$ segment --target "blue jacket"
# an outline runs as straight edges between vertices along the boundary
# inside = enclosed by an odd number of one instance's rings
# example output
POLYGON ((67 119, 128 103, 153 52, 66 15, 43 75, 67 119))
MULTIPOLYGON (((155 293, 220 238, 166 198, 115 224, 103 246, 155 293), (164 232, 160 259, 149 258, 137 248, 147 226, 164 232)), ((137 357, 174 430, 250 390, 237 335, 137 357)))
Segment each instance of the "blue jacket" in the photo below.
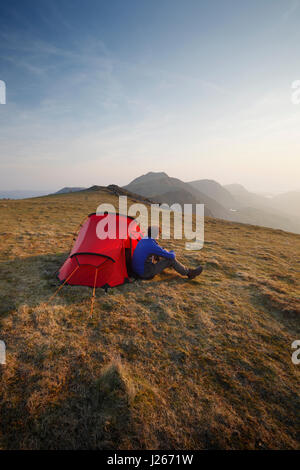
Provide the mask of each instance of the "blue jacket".
POLYGON ((145 237, 139 241, 135 249, 132 260, 132 268, 135 273, 142 276, 144 273, 144 267, 146 259, 150 256, 154 255, 170 259, 174 259, 176 254, 172 251, 168 251, 159 246, 159 245, 155 240, 151 238, 145 237))

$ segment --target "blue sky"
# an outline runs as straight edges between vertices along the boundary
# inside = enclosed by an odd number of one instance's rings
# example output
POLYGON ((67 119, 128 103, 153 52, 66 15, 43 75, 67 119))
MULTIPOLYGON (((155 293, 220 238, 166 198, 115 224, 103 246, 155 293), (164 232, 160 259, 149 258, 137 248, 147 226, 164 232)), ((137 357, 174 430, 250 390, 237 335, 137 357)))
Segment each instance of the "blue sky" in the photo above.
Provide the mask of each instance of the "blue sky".
POLYGON ((94 184, 124 184, 146 171, 162 171, 185 180, 212 178, 224 184, 238 182, 258 191, 281 191, 299 189, 300 159, 300 106, 291 103, 291 84, 300 78, 299 46, 300 42, 300 0, 210 1, 190 0, 90 1, 68 0, 4 1, 0 3, 0 79, 6 82, 7 103, 0 106, 0 189, 58 189, 63 186, 88 186, 94 184))

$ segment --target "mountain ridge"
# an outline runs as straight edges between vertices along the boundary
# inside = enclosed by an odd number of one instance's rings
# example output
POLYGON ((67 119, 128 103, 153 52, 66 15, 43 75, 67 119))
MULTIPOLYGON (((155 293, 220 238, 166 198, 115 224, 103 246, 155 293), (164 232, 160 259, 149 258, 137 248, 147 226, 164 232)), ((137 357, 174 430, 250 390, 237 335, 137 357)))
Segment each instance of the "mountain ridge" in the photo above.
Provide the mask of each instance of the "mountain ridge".
POLYGON ((187 182, 196 189, 206 194, 221 204, 228 209, 236 209, 239 205, 236 199, 232 195, 226 188, 216 181, 211 179, 203 179, 187 182))
POLYGON ((135 179, 123 188, 128 190, 154 199, 159 196, 160 201, 163 194, 168 194, 168 198, 169 204, 175 203, 184 204, 185 200, 181 198, 183 194, 187 194, 190 201, 192 196, 193 203, 202 203, 206 205, 208 210, 213 216, 226 219, 228 216, 227 209, 223 207, 220 203, 216 201, 209 196, 199 191, 192 186, 177 178, 169 177, 165 172, 153 173, 155 172, 150 172, 145 175, 143 175, 135 179), (174 200, 170 198, 171 193, 174 199, 174 200), (178 197, 176 197, 176 191, 178 191, 178 197))
POLYGON ((223 186, 213 180, 203 179, 186 183, 177 178, 170 177, 164 172, 148 172, 147 174, 139 176, 123 187, 130 191, 140 194, 150 196, 161 203, 165 202, 169 204, 177 203, 184 204, 186 199, 195 203, 204 203, 207 211, 214 217, 226 220, 231 220, 236 222, 247 223, 285 230, 296 233, 300 233, 300 217, 292 217, 292 220, 288 215, 272 205, 267 197, 255 194, 248 191, 242 185, 236 184, 223 186), (225 198, 224 205, 220 204, 221 197, 225 198), (203 191, 207 191, 206 195, 203 191), (202 191, 199 191, 199 186, 202 191))

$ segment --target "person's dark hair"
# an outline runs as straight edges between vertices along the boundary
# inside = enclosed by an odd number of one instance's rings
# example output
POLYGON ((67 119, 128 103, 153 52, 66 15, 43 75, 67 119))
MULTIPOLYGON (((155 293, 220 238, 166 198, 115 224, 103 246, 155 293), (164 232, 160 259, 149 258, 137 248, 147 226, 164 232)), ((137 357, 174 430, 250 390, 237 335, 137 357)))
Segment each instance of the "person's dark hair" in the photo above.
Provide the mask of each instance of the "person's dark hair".
POLYGON ((148 238, 152 238, 156 239, 158 236, 160 232, 160 230, 158 226, 149 226, 148 229, 147 234, 148 238))

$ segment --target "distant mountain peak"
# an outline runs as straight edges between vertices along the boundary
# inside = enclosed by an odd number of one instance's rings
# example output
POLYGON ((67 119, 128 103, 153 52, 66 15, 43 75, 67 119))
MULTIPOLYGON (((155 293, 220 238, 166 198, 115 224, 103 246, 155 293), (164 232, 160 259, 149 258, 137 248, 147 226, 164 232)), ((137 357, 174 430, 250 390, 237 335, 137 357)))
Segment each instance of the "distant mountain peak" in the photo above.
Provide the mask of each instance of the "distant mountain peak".
POLYGON ((139 184, 146 183, 150 181, 157 181, 163 179, 167 179, 170 177, 164 172, 149 172, 147 173, 142 175, 134 179, 130 184, 139 184))
POLYGON ((76 192, 86 189, 87 188, 81 187, 65 187, 61 189, 55 193, 53 194, 63 194, 67 193, 76 192))
POLYGON ((231 209, 235 209, 238 207, 238 203, 230 192, 219 183, 212 179, 200 179, 202 180, 197 180, 187 183, 194 188, 210 197, 226 208, 231 209))
POLYGON ((236 191, 250 192, 241 184, 237 183, 233 183, 231 184, 227 184, 223 186, 225 188, 229 190, 236 191))
POLYGON ((206 212, 215 216, 226 218, 227 214, 227 210, 220 204, 212 198, 194 188, 193 186, 186 183, 177 178, 170 177, 164 172, 148 172, 148 173, 137 178, 130 182, 124 189, 128 190, 134 193, 144 195, 142 196, 157 200, 161 200, 160 196, 164 196, 165 202, 172 203, 176 202, 181 203, 202 203, 206 205, 206 212))
POLYGON ((157 178, 164 176, 164 177, 168 177, 167 173, 163 172, 150 172, 152 171, 149 172, 144 175, 141 176, 144 177, 149 177, 154 178, 159 177, 157 178))

